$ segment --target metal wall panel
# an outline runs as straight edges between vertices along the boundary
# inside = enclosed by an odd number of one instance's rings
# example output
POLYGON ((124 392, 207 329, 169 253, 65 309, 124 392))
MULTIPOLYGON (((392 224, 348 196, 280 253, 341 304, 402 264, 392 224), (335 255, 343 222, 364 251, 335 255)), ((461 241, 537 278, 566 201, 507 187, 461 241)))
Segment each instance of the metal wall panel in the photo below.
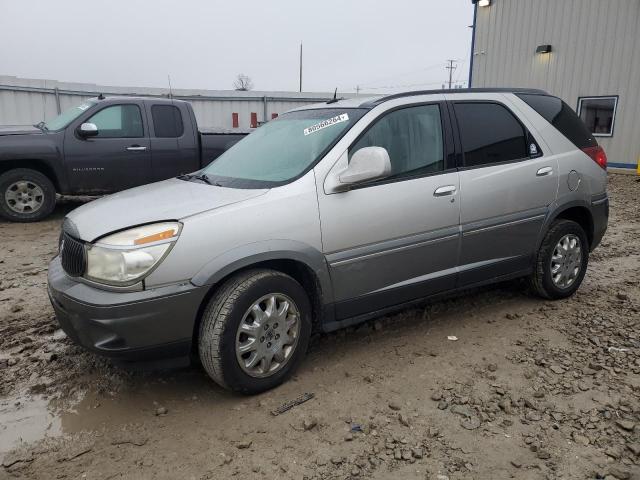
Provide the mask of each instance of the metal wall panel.
MULTIPOLYGON (((43 120, 55 117, 58 113, 58 101, 61 112, 101 93, 112 95, 168 96, 167 89, 132 87, 110 87, 91 84, 70 83, 47 80, 27 79, 0 75, 0 125, 31 125, 43 120)), ((333 97, 332 93, 265 92, 261 91, 246 92, 173 89, 173 94, 175 98, 188 100, 192 105, 199 125, 205 128, 232 128, 232 113, 239 113, 239 128, 249 128, 251 113, 255 112, 260 122, 270 119, 272 113, 282 114, 288 110, 302 106, 323 101, 333 97), (265 102, 267 115, 265 120, 265 102)))
POLYGON ((636 165, 640 153, 640 27, 640 0, 493 0, 490 7, 478 7, 472 80, 472 87, 523 87, 540 88, 560 97, 576 110, 579 97, 588 96, 619 95, 613 137, 598 137, 598 142, 605 148, 610 162, 636 165), (543 44, 552 44, 552 54, 535 54, 535 48, 543 44))

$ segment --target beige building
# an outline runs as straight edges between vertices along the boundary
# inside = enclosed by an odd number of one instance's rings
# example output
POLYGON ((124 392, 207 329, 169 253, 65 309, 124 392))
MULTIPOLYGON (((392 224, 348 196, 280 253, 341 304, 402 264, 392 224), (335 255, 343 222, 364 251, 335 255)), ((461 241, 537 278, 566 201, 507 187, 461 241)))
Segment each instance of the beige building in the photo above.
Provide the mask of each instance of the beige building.
POLYGON ((578 112, 607 153, 610 168, 637 169, 640 155, 640 0, 472 0, 475 6, 470 85, 474 87, 524 87, 539 88, 560 97, 578 112))

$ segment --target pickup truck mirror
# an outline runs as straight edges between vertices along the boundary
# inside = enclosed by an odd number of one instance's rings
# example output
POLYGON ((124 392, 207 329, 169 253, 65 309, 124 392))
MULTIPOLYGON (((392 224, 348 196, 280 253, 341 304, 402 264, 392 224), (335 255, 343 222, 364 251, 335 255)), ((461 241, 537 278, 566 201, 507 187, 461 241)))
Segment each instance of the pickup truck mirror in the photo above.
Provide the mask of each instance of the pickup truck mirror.
POLYGON ((82 123, 79 128, 78 126, 77 132, 79 136, 84 138, 91 137, 98 135, 99 131, 96 125, 92 123, 82 123))
POLYGON ((359 149, 353 155, 346 170, 339 175, 339 182, 344 185, 353 185, 383 178, 389 176, 391 172, 391 164, 389 155, 386 149, 382 147, 373 146, 359 149))

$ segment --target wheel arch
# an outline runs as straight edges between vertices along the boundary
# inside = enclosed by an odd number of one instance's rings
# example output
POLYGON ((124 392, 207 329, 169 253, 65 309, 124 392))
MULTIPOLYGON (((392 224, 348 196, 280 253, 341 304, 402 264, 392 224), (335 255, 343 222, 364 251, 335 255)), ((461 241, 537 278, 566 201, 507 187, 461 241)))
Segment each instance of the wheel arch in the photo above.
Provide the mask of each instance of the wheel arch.
POLYGON ((572 220, 580 225, 584 230, 588 240, 590 248, 593 244, 595 232, 594 220, 592 211, 589 204, 583 201, 575 201, 563 205, 554 210, 545 223, 544 227, 541 231, 540 238, 538 239, 537 248, 539 248, 550 226, 555 220, 560 219, 572 220))
POLYGON ((15 169, 32 169, 46 176, 54 185, 56 192, 61 192, 61 185, 58 177, 54 169, 45 161, 38 159, 21 159, 19 160, 4 160, 0 161, 0 175, 15 169))
POLYGON ((300 242, 290 241, 269 241, 239 247, 216 258, 203 267, 199 273, 194 276, 192 283, 199 286, 207 286, 208 290, 199 307, 193 331, 193 346, 197 345, 197 337, 203 313, 211 298, 220 286, 230 278, 240 272, 257 268, 270 269, 284 273, 298 281, 309 295, 309 299, 312 306, 313 322, 314 330, 319 328, 322 323, 332 318, 332 312, 328 306, 332 304, 333 294, 327 265, 323 254, 316 249, 300 242))

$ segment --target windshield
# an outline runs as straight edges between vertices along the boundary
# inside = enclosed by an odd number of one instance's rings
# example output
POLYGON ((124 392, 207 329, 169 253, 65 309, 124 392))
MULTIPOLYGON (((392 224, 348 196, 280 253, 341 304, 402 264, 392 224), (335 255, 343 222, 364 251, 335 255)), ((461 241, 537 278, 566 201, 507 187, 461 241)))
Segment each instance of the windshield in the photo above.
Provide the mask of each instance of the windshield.
POLYGON ((202 171, 214 183, 219 185, 243 188, 261 188, 279 185, 296 178, 307 170, 355 124, 367 110, 363 109, 343 109, 328 108, 290 112, 265 124, 228 150, 202 171))
POLYGON ((68 125, 74 120, 81 114, 93 105, 96 102, 86 102, 65 111, 56 117, 50 120, 46 121, 43 125, 46 130, 59 130, 64 128, 68 125))

